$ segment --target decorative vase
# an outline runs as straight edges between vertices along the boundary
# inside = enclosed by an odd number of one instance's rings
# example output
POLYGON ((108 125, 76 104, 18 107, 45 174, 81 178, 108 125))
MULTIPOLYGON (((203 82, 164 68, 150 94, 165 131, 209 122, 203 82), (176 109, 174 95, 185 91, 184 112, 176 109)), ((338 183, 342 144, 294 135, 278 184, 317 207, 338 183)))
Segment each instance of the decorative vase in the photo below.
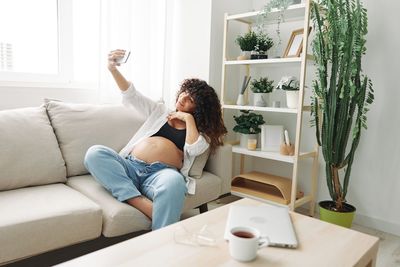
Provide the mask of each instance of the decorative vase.
POLYGON ((270 93, 254 93, 253 96, 253 105, 256 106, 264 107, 268 106, 269 94, 270 93))
POLYGON ((289 108, 293 108, 293 109, 298 107, 299 93, 299 91, 297 90, 286 90, 286 97, 287 107, 289 108))
POLYGON ((237 105, 246 105, 246 102, 243 94, 239 94, 236 102, 237 105))
POLYGON ((335 203, 332 201, 321 201, 319 203, 320 219, 326 222, 328 222, 341 226, 349 228, 351 227, 354 217, 356 209, 355 207, 349 204, 345 203, 343 204, 345 211, 341 212, 333 211, 329 208, 335 206, 335 203))
POLYGON ((237 60, 246 60, 250 59, 251 53, 251 51, 242 51, 240 56, 237 57, 237 60))
POLYGON ((241 133, 240 136, 240 146, 244 148, 248 148, 248 139, 256 139, 258 138, 258 134, 245 134, 241 133))

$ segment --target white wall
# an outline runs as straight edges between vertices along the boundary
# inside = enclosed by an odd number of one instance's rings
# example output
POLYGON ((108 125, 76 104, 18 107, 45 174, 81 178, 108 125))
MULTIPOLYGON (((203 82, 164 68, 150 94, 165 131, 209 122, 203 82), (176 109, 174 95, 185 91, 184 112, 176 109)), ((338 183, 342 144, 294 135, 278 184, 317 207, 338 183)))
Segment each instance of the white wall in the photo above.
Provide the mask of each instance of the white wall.
POLYGON ((400 92, 398 82, 400 67, 400 37, 398 33, 400 2, 389 0, 376 1, 372 0, 364 0, 364 5, 368 11, 369 32, 367 38, 367 53, 363 60, 364 72, 370 76, 374 85, 375 95, 375 101, 368 115, 368 130, 363 133, 353 168, 351 183, 348 196, 349 202, 354 204, 358 208, 356 222, 400 235, 400 176, 399 172, 400 158, 400 145, 397 139, 400 135, 399 119, 400 109, 398 102, 400 98, 400 92))

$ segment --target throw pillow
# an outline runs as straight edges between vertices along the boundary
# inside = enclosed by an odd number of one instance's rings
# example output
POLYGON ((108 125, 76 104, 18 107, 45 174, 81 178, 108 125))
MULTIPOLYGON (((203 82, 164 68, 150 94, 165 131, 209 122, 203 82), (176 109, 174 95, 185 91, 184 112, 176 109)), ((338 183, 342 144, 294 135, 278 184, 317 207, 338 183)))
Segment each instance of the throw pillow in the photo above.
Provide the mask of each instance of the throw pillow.
POLYGON ((37 107, 23 108, 0 111, 0 191, 14 189, 29 186, 43 185, 62 182, 66 182, 66 174, 65 163, 62 157, 57 140, 46 113, 45 107, 37 107))
POLYGON ((88 173, 83 162, 87 149, 93 145, 104 145, 113 149, 118 152, 127 144, 130 139, 143 123, 144 119, 133 110, 119 105, 74 104, 55 101, 47 101, 46 106, 49 117, 60 146, 62 154, 66 163, 67 171, 67 177, 78 175, 82 175, 88 173))

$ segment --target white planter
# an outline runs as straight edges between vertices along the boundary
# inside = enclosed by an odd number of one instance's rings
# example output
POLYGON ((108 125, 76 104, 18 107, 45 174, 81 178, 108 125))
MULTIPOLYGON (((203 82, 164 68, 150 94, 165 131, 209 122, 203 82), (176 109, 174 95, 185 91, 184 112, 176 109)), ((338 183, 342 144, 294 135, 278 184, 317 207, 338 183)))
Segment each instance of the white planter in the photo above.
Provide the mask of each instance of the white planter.
POLYGON ((256 106, 264 107, 268 106, 269 98, 269 93, 253 93, 253 105, 256 106))
POLYGON ((299 91, 297 90, 286 90, 286 103, 288 108, 296 108, 298 107, 299 95, 299 91))
POLYGON ((240 146, 244 148, 247 148, 248 144, 248 140, 249 138, 252 139, 256 139, 258 138, 258 134, 240 134, 240 146))
POLYGON ((251 56, 251 51, 242 51, 240 56, 237 57, 237 60, 249 60, 251 56))
POLYGON ((245 98, 243 94, 239 94, 236 102, 237 105, 246 105, 247 103, 245 100, 245 98))

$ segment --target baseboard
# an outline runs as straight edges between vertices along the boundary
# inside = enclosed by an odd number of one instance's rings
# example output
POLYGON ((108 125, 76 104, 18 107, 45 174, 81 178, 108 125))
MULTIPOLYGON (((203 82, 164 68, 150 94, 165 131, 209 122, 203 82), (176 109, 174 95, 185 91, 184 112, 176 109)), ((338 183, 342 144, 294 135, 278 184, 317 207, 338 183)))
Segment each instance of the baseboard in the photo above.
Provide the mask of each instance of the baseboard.
POLYGON ((400 223, 396 223, 385 221, 381 219, 374 218, 364 215, 356 213, 355 216, 354 223, 363 226, 371 228, 388 233, 398 236, 400 236, 400 223))
MULTIPOLYGON (((356 212, 355 217, 353 223, 357 224, 358 225, 370 228, 380 231, 395 235, 400 237, 400 223, 396 223, 385 221, 381 219, 374 218, 364 215, 360 214, 356 212)), ((309 210, 302 207, 299 208, 295 210, 302 214, 308 214, 309 210)), ((315 216, 313 217, 318 218, 319 218, 319 210, 316 206, 315 216)))

